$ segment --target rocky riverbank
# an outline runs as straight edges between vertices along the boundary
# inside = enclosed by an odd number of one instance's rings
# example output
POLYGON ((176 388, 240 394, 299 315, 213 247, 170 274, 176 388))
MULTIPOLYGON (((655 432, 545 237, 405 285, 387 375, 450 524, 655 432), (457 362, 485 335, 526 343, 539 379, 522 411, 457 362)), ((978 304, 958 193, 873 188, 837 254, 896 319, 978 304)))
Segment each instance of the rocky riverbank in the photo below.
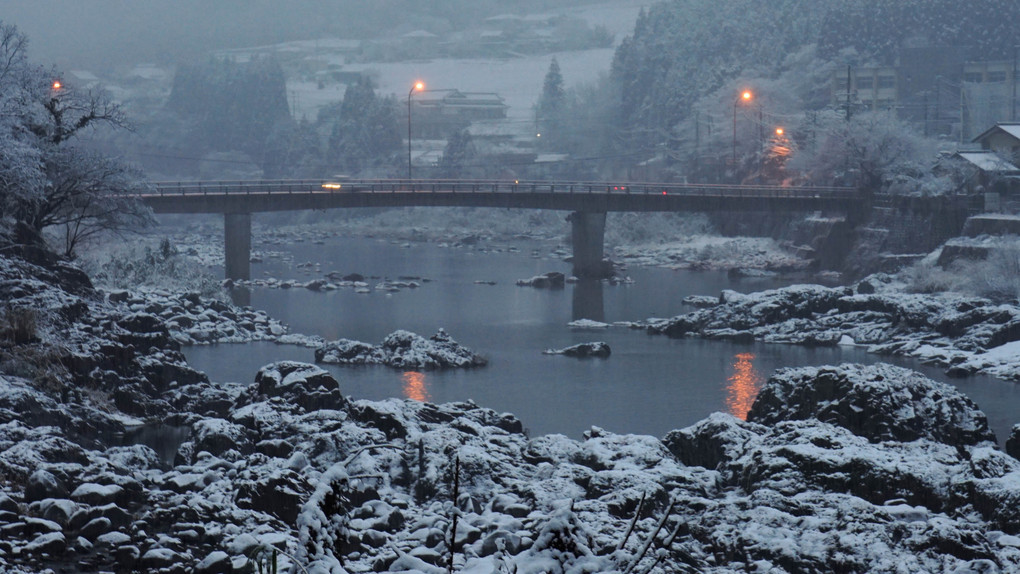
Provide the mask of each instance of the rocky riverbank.
MULTIPOLYGON (((987 299, 950 293, 930 294, 907 294, 903 286, 887 275, 875 275, 851 287, 828 288, 816 285, 800 285, 745 295, 730 291, 724 291, 714 305, 668 319, 651 321, 646 326, 650 333, 668 336, 818 345, 852 344, 866 346, 870 352, 916 357, 923 362, 944 367, 949 375, 963 376, 980 373, 1020 382, 1020 307, 1010 304, 999 304, 987 299)), ((710 304, 700 297, 695 303, 703 307, 710 304)))
MULTIPOLYGON (((298 244, 322 244, 347 237, 378 238, 408 247, 416 243, 427 243, 446 248, 462 249, 482 253, 528 253, 531 257, 563 260, 573 253, 565 240, 570 234, 563 212, 518 210, 494 212, 486 209, 463 209, 409 208, 404 210, 392 210, 369 217, 331 218, 328 222, 274 225, 254 225, 252 261, 281 261, 291 264, 300 278, 259 278, 247 283, 259 287, 303 287, 314 281, 326 289, 350 287, 365 289, 372 285, 353 285, 342 281, 335 271, 326 271, 314 262, 295 261, 283 247, 298 244)), ((722 269, 751 274, 795 271, 806 272, 813 266, 810 260, 799 256, 796 250, 769 238, 747 237, 721 237, 713 235, 709 224, 700 217, 678 217, 673 214, 642 214, 641 226, 635 225, 631 214, 612 214, 606 237, 606 255, 623 264, 662 267, 673 269, 722 269)), ((173 234, 173 242, 189 257, 203 265, 223 265, 221 242, 223 232, 215 224, 191 224, 173 234)))
MULTIPOLYGON (((1020 570, 1020 424, 1000 452, 983 414, 956 390, 908 370, 884 365, 781 369, 766 383, 746 422, 721 413, 662 437, 618 435, 594 427, 578 441, 559 435, 528 437, 517 418, 467 402, 440 405, 402 400, 351 400, 333 375, 312 364, 284 362, 265 365, 250 385, 217 386, 185 364, 179 345, 199 341, 189 329, 211 333, 203 342, 279 336, 282 327, 257 312, 171 294, 98 293, 82 273, 40 252, 25 250, 22 256, 0 257, 0 295, 6 303, 0 340, 0 570, 14 574, 93 571, 183 573, 249 572, 275 558, 282 571, 325 573, 380 571, 437 573, 453 569, 474 572, 741 572, 745 571, 1008 572, 1020 570), (169 459, 143 444, 123 444, 125 432, 158 421, 185 431, 166 434, 169 459)), ((746 305, 745 332, 778 320, 812 323, 842 305, 867 305, 844 324, 881 325, 890 304, 899 318, 888 332, 905 334, 943 304, 858 287, 851 292, 806 286, 740 298, 698 313, 746 305)), ((963 300, 951 308, 958 331, 953 344, 988 344, 1012 332, 989 318, 989 306, 963 300)), ((679 318, 659 323, 662 331, 681 323, 679 318)), ((797 322, 781 331, 792 338, 797 322)))
MULTIPOLYGON (((909 571, 1008 572, 1020 567, 1020 462, 995 449, 983 415, 951 388, 902 369, 885 366, 783 370, 768 382, 747 423, 722 413, 662 438, 614 434, 593 427, 579 442, 557 434, 529 439, 516 418, 467 403, 437 405, 392 399, 378 402, 348 400, 332 375, 310 364, 277 362, 262 369, 251 386, 236 393, 207 388, 199 402, 225 405, 219 413, 189 414, 190 438, 178 448, 174 466, 168 467, 146 446, 82 448, 55 426, 33 427, 16 417, 0 427, 0 468, 6 477, 0 497, 0 565, 8 572, 75 571, 244 572, 279 549, 278 564, 312 572, 402 571, 444 573, 451 556, 457 570, 539 572, 703 571, 909 571)), ((5 399, 26 383, 6 377, 0 379, 5 399)), ((44 399, 36 410, 59 414, 67 407, 44 399)))

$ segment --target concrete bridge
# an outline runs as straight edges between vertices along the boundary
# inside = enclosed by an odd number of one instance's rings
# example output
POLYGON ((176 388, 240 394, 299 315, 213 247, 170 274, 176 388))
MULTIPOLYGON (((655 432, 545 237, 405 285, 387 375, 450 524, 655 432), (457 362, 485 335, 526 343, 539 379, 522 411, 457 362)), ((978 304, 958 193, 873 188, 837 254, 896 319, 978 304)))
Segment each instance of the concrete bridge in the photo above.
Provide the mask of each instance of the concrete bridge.
POLYGON ((834 187, 800 187, 688 184, 433 180, 290 180, 252 181, 181 182, 155 183, 150 192, 138 196, 157 213, 220 213, 224 215, 225 265, 226 278, 250 279, 251 214, 259 212, 368 207, 445 206, 541 209, 569 211, 572 227, 573 273, 580 277, 597 277, 603 275, 604 237, 606 213, 612 211, 655 212, 699 211, 831 211, 853 216, 869 209, 867 196, 852 188, 834 187))

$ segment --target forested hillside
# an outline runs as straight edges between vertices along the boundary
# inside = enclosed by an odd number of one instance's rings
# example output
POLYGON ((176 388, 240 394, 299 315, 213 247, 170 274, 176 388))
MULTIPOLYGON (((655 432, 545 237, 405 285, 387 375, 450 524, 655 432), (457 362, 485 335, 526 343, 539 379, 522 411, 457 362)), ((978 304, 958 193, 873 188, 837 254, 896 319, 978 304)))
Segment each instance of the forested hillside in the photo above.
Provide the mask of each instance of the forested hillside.
POLYGON ((817 40, 821 57, 836 58, 844 50, 853 49, 864 58, 871 58, 881 63, 892 64, 903 46, 926 46, 954 48, 966 53, 971 59, 1008 59, 1013 57, 1013 49, 1020 41, 1020 4, 1014 0, 984 0, 977 2, 962 2, 949 0, 852 0, 837 2, 818 2, 831 5, 818 32, 817 40))
MULTIPOLYGON (((1014 46, 1020 43, 1020 3, 1010 0, 991 0, 969 4, 950 0, 772 0, 671 0, 653 5, 640 18, 633 32, 618 48, 603 95, 610 103, 607 115, 612 123, 613 151, 668 149, 674 159, 711 152, 729 162, 731 138, 734 161, 742 157, 760 166, 762 161, 758 148, 764 149, 774 128, 784 125, 796 145, 812 145, 821 126, 831 119, 817 113, 828 109, 848 118, 847 106, 833 97, 834 80, 849 67, 906 66, 910 63, 950 57, 957 62, 1012 59, 1014 46), (755 89, 753 106, 734 101, 744 88, 755 89)), ((909 105, 918 110, 927 94, 933 102, 938 97, 930 86, 911 90, 909 105)))
POLYGON ((828 11, 829 0, 777 0, 766 2, 751 0, 673 0, 654 5, 639 18, 632 36, 625 39, 617 51, 610 75, 613 86, 620 94, 619 119, 623 125, 640 126, 672 125, 685 117, 699 98, 716 90, 729 80, 752 70, 758 75, 773 75, 778 73, 786 55, 813 41, 828 11))

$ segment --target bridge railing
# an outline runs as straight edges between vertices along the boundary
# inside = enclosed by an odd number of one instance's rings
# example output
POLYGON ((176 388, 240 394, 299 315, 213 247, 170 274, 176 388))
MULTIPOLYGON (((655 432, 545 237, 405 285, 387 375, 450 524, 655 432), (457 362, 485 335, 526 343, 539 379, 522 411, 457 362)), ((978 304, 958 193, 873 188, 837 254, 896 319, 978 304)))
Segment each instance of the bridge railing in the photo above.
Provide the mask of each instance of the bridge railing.
POLYGON ((368 180, 295 179, 291 180, 239 180, 156 182, 152 184, 155 193, 161 196, 314 193, 498 193, 615 194, 673 195, 738 198, 816 198, 851 199, 861 197, 861 193, 855 188, 815 186, 796 187, 769 185, 693 184, 671 184, 640 182, 621 183, 573 181, 467 180, 408 180, 404 179, 368 180))

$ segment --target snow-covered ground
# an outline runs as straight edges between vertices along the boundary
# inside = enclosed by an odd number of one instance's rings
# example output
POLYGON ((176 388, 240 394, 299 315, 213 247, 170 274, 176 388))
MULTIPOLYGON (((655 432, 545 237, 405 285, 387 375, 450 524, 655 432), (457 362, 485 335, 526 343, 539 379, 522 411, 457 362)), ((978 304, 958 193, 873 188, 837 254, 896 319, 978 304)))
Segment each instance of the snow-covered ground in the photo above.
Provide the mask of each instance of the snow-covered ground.
MULTIPOLYGON (((280 46, 254 48, 248 51, 280 50, 295 53, 303 53, 319 62, 342 66, 345 71, 368 73, 376 81, 379 94, 394 94, 400 100, 406 99, 410 87, 418 80, 424 81, 429 90, 455 89, 464 92, 493 92, 502 96, 509 107, 506 124, 523 131, 529 131, 533 122, 532 108, 541 93, 544 77, 554 56, 560 65, 565 85, 570 86, 596 81, 600 74, 607 74, 616 48, 609 48, 495 59, 433 59, 407 62, 349 63, 341 50, 332 50, 331 38, 288 43, 280 46)), ((632 32, 640 10, 648 2, 632 0, 623 0, 571 9, 565 13, 586 21, 592 26, 603 26, 614 35, 617 43, 632 32)), ((320 88, 317 82, 292 79, 287 86, 294 116, 313 119, 321 107, 342 99, 345 85, 335 84, 320 88)), ((243 56, 247 50, 231 50, 232 55, 243 56)))
POLYGON ((861 281, 856 286, 830 288, 817 285, 801 285, 749 294, 724 291, 716 305, 669 319, 649 321, 650 332, 676 337, 697 336, 718 339, 813 345, 858 344, 876 353, 911 356, 946 369, 949 374, 961 376, 982 373, 1020 382, 1020 307, 955 293, 923 294, 907 292, 906 285, 890 276, 878 274, 861 281))
POLYGON ((985 417, 951 387, 891 366, 847 366, 783 370, 767 383, 762 394, 784 409, 762 409, 761 422, 718 414, 662 437, 617 435, 592 427, 579 442, 557 434, 530 439, 517 418, 466 402, 441 405, 405 400, 349 401, 330 374, 313 365, 285 362, 266 365, 247 388, 190 387, 170 390, 167 396, 190 399, 187 429, 171 467, 146 445, 82 447, 68 440, 71 431, 39 421, 65 414, 69 407, 32 389, 25 380, 0 376, 0 411, 9 422, 0 425, 0 470, 13 479, 0 484, 0 569, 15 574, 43 572, 45 568, 208 573, 262 570, 340 574, 368 571, 440 574, 452 565, 458 572, 707 572, 1015 572, 1020 566, 1020 461, 991 447, 985 417), (847 393, 831 397, 813 390, 818 379, 847 393), (915 407, 910 395, 925 397, 915 407))

